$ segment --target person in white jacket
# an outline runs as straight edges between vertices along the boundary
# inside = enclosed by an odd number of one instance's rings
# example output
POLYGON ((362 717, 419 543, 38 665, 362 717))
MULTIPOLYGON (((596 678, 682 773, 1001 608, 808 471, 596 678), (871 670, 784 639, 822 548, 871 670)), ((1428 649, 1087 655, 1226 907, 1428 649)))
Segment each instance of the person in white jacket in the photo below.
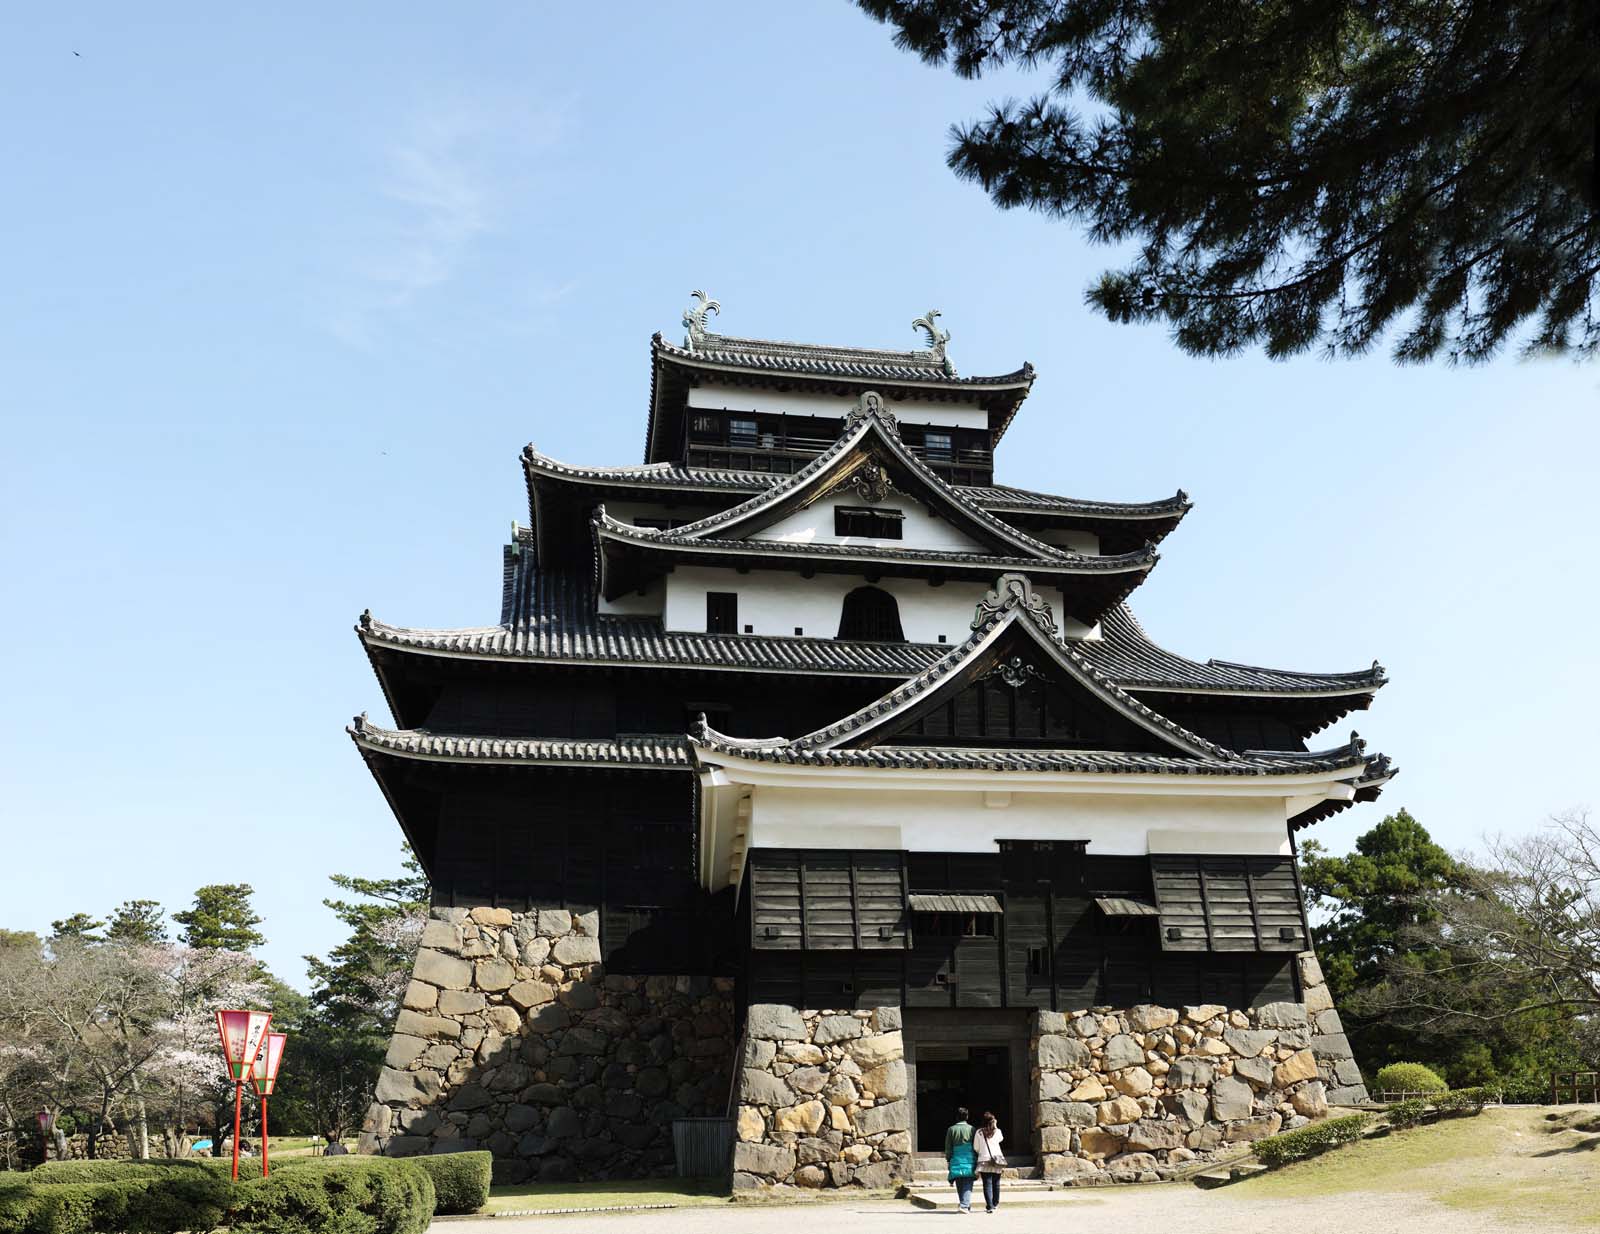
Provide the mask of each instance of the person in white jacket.
POLYGON ((992 1213, 999 1207, 1001 1172, 1006 1164, 1002 1148, 1003 1134, 993 1113, 986 1111, 981 1117, 973 1142, 977 1170, 982 1183, 986 1213, 992 1213))

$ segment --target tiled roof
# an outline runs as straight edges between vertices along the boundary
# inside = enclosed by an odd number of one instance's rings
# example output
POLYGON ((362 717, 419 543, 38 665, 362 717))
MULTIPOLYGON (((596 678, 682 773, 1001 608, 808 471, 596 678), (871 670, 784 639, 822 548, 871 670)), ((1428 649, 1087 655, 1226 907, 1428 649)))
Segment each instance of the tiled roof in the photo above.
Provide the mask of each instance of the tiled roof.
MULTIPOLYGON (((783 474, 685 466, 669 463, 592 467, 567 464, 543 454, 530 444, 521 453, 526 472, 599 485, 615 485, 668 491, 720 491, 751 494, 763 493, 789 477, 783 474)), ((1157 520, 1181 517, 1193 504, 1182 490, 1174 497, 1148 502, 1117 502, 1082 499, 999 485, 965 486, 949 486, 959 495, 990 512, 1019 511, 1073 515, 1097 519, 1157 520)))
MULTIPOLYGON (((1188 756, 1228 761, 1239 755, 1205 739, 1134 699, 1091 665, 1071 645, 1060 638, 1048 605, 1034 592, 1026 576, 1006 574, 980 604, 970 637, 921 673, 850 715, 815 732, 794 738, 785 744, 796 751, 834 748, 848 740, 864 736, 927 695, 943 688, 1014 624, 1019 627, 1069 675, 1111 709, 1158 736, 1188 756)), ((772 748, 770 742, 759 742, 760 748, 772 748)))
POLYGON ((797 749, 786 743, 781 746, 746 744, 703 727, 693 736, 697 745, 713 752, 762 762, 805 766, 941 770, 1022 771, 1121 774, 1171 774, 1221 776, 1301 775, 1360 767, 1365 755, 1355 746, 1308 754, 1250 752, 1227 761, 1172 755, 1098 751, 884 745, 863 749, 797 749))
POLYGON ((363 714, 346 729, 360 748, 402 757, 430 760, 511 763, 561 766, 592 765, 639 768, 686 768, 691 764, 685 739, 674 736, 620 737, 614 740, 523 739, 436 733, 420 729, 393 730, 373 725, 363 714))
POLYGON ((653 337, 654 351, 662 357, 697 366, 711 366, 859 381, 985 388, 1028 387, 1036 376, 1030 363, 1006 375, 959 377, 937 352, 924 349, 907 351, 831 346, 745 338, 706 332, 692 348, 667 343, 659 333, 653 337))
POLYGON ((726 539, 683 535, 680 529, 660 530, 639 528, 604 515, 602 507, 594 522, 601 537, 648 548, 699 550, 709 554, 752 556, 827 557, 860 561, 864 566, 899 561, 942 564, 1004 572, 1030 569, 1042 574, 1098 574, 1148 571, 1159 557, 1151 548, 1113 556, 1056 552, 1045 558, 998 556, 943 549, 915 549, 886 544, 861 545, 752 539, 726 539))
MULTIPOLYGON (((364 613, 356 629, 367 645, 465 657, 560 662, 595 662, 647 667, 682 667, 905 678, 919 673, 950 652, 949 646, 923 643, 861 642, 805 637, 711 634, 665 630, 659 618, 597 615, 594 583, 587 572, 539 571, 530 552, 519 544, 508 549, 501 625, 436 630, 391 626, 364 613)), ((1383 683, 1382 669, 1343 674, 1309 674, 1189 660, 1154 645, 1125 606, 1117 606, 1102 619, 1102 639, 1075 641, 1073 647, 1083 659, 1126 691, 1159 690, 1257 695, 1352 694, 1371 692, 1383 683)))
MULTIPOLYGON (((1094 557, 1040 541, 994 516, 938 476, 901 441, 895 416, 869 394, 862 397, 861 406, 851 415, 838 439, 801 469, 741 503, 669 531, 626 527, 627 537, 638 542, 686 543, 711 540, 740 525, 771 518, 789 502, 825 493, 835 473, 846 470, 858 450, 879 449, 932 498, 994 541, 1013 547, 1018 558, 1049 562, 1083 562, 1082 573, 1150 568, 1158 558, 1152 547, 1134 553, 1094 557)), ((917 550, 893 549, 893 555, 918 556, 917 550)), ((923 560, 939 560, 952 554, 922 555, 923 560)), ((1006 569, 1004 555, 988 559, 1006 569)), ((882 548, 871 550, 887 558, 892 550, 882 548)), ((844 555, 860 555, 860 549, 845 549, 844 555)), ((602 525, 607 532, 623 524, 602 525)))
POLYGON ((1312 695, 1348 695, 1374 692, 1388 682, 1382 666, 1375 661, 1370 668, 1353 672, 1318 673, 1283 670, 1218 660, 1197 662, 1157 646, 1125 604, 1118 604, 1101 617, 1102 639, 1081 644, 1079 649, 1089 662, 1128 689, 1196 693, 1312 695))

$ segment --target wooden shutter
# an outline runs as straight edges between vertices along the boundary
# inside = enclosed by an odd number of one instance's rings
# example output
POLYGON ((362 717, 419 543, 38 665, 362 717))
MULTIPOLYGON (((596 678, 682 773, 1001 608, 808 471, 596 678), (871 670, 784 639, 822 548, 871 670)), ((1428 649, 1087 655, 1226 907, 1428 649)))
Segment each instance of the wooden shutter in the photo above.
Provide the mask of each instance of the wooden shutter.
POLYGON ((1159 918, 1161 946, 1164 951, 1245 952, 1298 952, 1309 948, 1309 936, 1292 857, 1153 855, 1150 860, 1159 918))
POLYGON ((758 852, 750 854, 752 947, 758 949, 799 950, 803 944, 799 858, 793 853, 758 852))

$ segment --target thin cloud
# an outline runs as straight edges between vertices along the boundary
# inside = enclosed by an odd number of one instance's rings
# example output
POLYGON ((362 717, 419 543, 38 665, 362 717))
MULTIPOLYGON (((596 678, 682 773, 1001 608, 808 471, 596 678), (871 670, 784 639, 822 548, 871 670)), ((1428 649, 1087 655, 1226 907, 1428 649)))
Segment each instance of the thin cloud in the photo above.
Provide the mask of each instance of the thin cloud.
POLYGON ((385 146, 373 195, 374 206, 349 267, 350 279, 328 303, 324 322, 339 339, 357 346, 375 345, 384 328, 443 289, 461 274, 485 240, 525 206, 534 188, 527 170, 540 162, 534 156, 560 141, 566 107, 492 106, 480 103, 431 107, 413 119, 400 137, 385 146))

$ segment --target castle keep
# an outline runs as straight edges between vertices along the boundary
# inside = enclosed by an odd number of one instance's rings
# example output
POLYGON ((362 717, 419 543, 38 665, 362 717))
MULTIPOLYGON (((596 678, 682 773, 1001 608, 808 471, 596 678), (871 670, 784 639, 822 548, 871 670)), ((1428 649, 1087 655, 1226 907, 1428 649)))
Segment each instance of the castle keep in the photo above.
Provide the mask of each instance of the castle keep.
POLYGON ((934 312, 916 321, 927 346, 903 352, 721 336, 707 328, 717 305, 697 292, 681 345, 653 338, 644 465, 581 467, 523 450, 530 519, 505 548, 499 621, 456 630, 395 627, 364 613, 358 628, 394 725, 358 718, 349 732, 433 883, 433 907, 364 1131, 367 1149, 402 1154, 489 1147, 501 1180, 644 1175, 671 1168, 673 1120, 716 1115, 736 1120, 735 1185, 884 1186, 909 1175, 918 1151, 935 1151, 958 1103, 997 1111, 1011 1157, 1049 1177, 1090 1181, 1158 1177, 1182 1161, 1313 1118, 1366 1095, 1312 951, 1295 861, 1296 832, 1381 790, 1393 768, 1359 741, 1317 738, 1385 684, 1380 667, 1325 675, 1182 657, 1152 642, 1128 605, 1190 501, 1115 503, 997 485, 994 453, 1036 380, 1031 366, 994 377, 958 375, 934 312))

